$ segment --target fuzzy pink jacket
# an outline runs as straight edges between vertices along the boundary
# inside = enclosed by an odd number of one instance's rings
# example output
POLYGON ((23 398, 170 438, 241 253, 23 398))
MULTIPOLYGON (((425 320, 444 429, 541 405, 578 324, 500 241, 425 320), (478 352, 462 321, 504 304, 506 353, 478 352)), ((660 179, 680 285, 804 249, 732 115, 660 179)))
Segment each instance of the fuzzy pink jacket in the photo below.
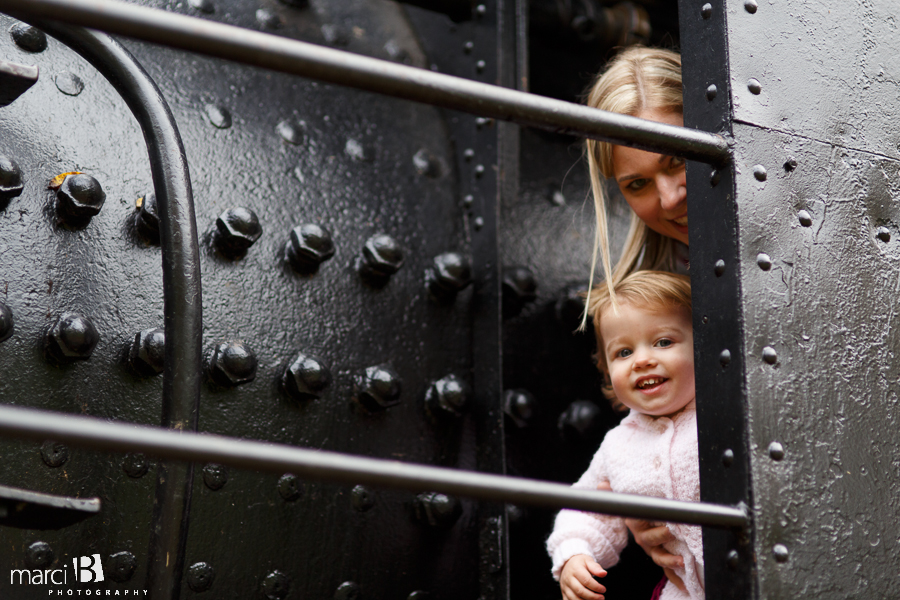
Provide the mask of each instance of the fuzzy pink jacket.
MULTIPOLYGON (((613 491, 687 501, 699 501, 699 477, 696 412, 692 405, 673 418, 661 417, 656 418, 632 411, 618 426, 609 431, 587 470, 573 487, 585 489, 596 489, 601 482, 608 481, 613 491)), ((628 532, 623 518, 564 509, 557 516, 547 547, 553 562, 552 573, 557 580, 566 561, 574 555, 583 554, 593 557, 604 569, 618 563, 619 554, 628 542, 628 532)), ((686 568, 675 570, 685 583, 688 593, 682 592, 670 582, 664 588, 661 600, 689 599, 701 600, 705 597, 701 527, 670 523, 669 527, 676 539, 664 546, 668 551, 683 557, 686 568)))

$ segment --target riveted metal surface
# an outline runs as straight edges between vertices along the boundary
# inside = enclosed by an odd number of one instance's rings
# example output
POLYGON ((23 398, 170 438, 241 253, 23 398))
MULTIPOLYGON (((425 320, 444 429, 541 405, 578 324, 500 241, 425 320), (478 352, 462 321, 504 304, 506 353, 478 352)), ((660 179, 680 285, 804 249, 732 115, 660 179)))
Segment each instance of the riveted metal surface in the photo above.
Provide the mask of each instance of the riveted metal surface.
MULTIPOLYGON (((737 169, 744 171, 737 179, 738 217, 741 222, 741 262, 751 266, 761 250, 773 257, 770 271, 745 267, 743 280, 751 461, 756 502, 756 553, 759 563, 760 597, 875 598, 896 594, 898 518, 896 461, 900 453, 897 425, 896 353, 898 346, 896 303, 899 253, 893 239, 886 243, 877 238, 877 227, 897 228, 898 160, 742 124, 735 127, 737 169), (762 184, 747 174, 747 166, 766 158, 779 164, 788 156, 795 156, 799 166, 790 171, 781 169, 762 184), (794 216, 802 209, 810 214, 814 226, 804 227, 794 216)), ((764 15, 765 4, 755 16, 764 15)))
MULTIPOLYGON (((127 43, 163 90, 182 132, 196 200, 204 289, 204 354, 209 359, 224 340, 244 341, 259 361, 254 379, 232 388, 212 382, 202 389, 200 430, 447 466, 475 466, 475 422, 489 406, 464 414, 453 428, 435 428, 421 407, 428 386, 451 372, 472 386, 472 285, 458 292, 452 304, 435 304, 424 285, 433 257, 453 251, 469 261, 477 284, 485 265, 473 262, 454 152, 442 114, 437 110, 195 57, 143 44, 127 43), (400 403, 375 416, 352 402, 355 375, 370 365, 390 364, 403 382, 400 403), (304 223, 318 223, 333 234, 334 256, 312 273, 295 273, 284 256, 290 230, 304 223), (388 235, 402 248, 402 265, 383 286, 371 286, 357 275, 355 261, 368 239, 388 235), (314 356, 331 371, 331 382, 313 399, 295 402, 282 388, 283 374, 300 352, 314 356), (255 213, 262 234, 238 256, 221 252, 219 217, 236 206, 255 213), (360 161, 347 147, 361 147, 360 161)), ((2 372, 20 372, 27 386, 4 377, 0 385, 3 401, 145 423, 159 423, 161 377, 139 377, 128 361, 137 336, 162 324, 160 254, 151 183, 141 136, 122 101, 93 69, 51 37, 44 52, 29 54, 8 35, 0 39, 0 56, 39 65, 44 75, 31 91, 0 112, 0 153, 17 162, 25 188, 0 211, 4 267, 0 299, 15 317, 15 327, 0 354, 2 372), (80 230, 55 225, 50 178, 77 169, 101 182, 106 205, 80 230), (100 337, 89 360, 59 367, 43 361, 42 332, 64 311, 78 311, 92 320, 100 337), (69 92, 75 77, 84 84, 76 96, 69 92)), ((330 597, 341 582, 353 580, 369 598, 396 585, 464 597, 477 595, 479 531, 474 502, 463 500, 458 520, 440 532, 421 527, 412 516, 413 494, 371 492, 361 495, 339 486, 280 482, 277 476, 228 470, 226 483, 215 473, 195 478, 185 565, 212 564, 216 572, 207 592, 276 597, 330 597), (239 530, 222 532, 223 523, 241 524, 239 530), (321 560, 334 563, 323 575, 321 560)), ((106 558, 128 552, 129 587, 145 581, 149 523, 156 462, 70 449, 67 463, 52 469, 43 462, 39 444, 3 442, 4 483, 61 494, 94 494, 112 503, 109 519, 40 535, 56 549, 56 563, 96 551, 106 558)), ((395 4, 321 1, 301 10, 273 2, 264 7, 279 19, 277 33, 422 66, 428 65, 411 29, 395 4)), ((211 14, 186 5, 147 4, 254 28, 265 26, 252 2, 213 2, 211 14)), ((6 535, 1 554, 22 565, 22 547, 36 539, 28 532, 6 535)), ((186 569, 182 595, 194 593, 186 569)), ((122 582, 111 577, 103 585, 115 590, 122 582)), ((502 444, 493 427, 486 434, 502 444)), ((3 17, 1 31, 14 23, 3 17)), ((495 26, 485 25, 486 40, 495 26)))

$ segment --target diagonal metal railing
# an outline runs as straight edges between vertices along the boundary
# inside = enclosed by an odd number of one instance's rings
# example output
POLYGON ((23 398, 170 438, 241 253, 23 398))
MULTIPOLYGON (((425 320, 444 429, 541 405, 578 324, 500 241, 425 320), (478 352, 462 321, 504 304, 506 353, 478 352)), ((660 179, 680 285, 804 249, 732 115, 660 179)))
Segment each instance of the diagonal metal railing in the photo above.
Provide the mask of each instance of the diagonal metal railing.
POLYGON ((645 120, 444 74, 201 19, 112 0, 0 0, 0 11, 12 16, 57 20, 249 65, 447 108, 535 127, 596 139, 713 164, 727 163, 731 157, 728 139, 717 134, 645 120))
POLYGON ((574 489, 564 484, 385 460, 214 435, 107 421, 98 418, 3 405, 0 409, 0 435, 39 440, 50 439, 97 450, 121 452, 140 452, 166 459, 199 462, 211 462, 240 468, 281 473, 289 472, 306 479, 419 491, 433 491, 485 500, 551 508, 567 508, 654 520, 691 523, 722 528, 745 528, 749 523, 747 507, 696 503, 603 491, 574 489))

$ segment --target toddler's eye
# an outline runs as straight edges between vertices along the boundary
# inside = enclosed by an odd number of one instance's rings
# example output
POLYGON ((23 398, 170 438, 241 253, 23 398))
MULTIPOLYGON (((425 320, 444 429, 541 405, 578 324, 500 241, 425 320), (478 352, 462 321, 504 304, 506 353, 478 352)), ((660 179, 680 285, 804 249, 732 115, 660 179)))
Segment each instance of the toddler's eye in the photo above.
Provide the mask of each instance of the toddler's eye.
POLYGON ((618 351, 615 355, 616 357, 621 358, 626 358, 632 354, 632 350, 627 348, 623 348, 618 351))
POLYGON ((665 348, 670 346, 673 344, 672 340, 663 338, 665 339, 662 339, 657 342, 657 346, 660 347, 665 348))

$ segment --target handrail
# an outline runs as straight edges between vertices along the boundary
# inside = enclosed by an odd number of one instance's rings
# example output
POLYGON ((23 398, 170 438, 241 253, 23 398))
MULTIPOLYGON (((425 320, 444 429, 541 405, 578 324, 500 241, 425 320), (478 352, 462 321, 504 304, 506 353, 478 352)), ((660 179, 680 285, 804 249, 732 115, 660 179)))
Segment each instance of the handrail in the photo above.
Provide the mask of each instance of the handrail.
POLYGON ((112 0, 0 0, 0 10, 12 16, 50 18, 206 55, 273 70, 525 125, 596 139, 713 164, 728 163, 731 151, 728 140, 717 134, 645 120, 404 65, 201 19, 112 0))
POLYGON ((92 449, 121 452, 139 452, 168 459, 223 464, 239 468, 282 473, 289 472, 308 479, 349 484, 362 484, 399 489, 440 492, 485 500, 551 508, 568 508, 659 521, 691 523, 722 528, 744 528, 748 526, 749 516, 746 507, 687 502, 604 491, 574 489, 564 484, 363 457, 209 434, 179 431, 163 428, 111 422, 98 418, 3 405, 0 409, 0 434, 38 440, 51 439, 92 449))
MULTIPOLYGON (((201 376, 202 325, 199 247, 192 193, 187 163, 180 135, 173 116, 159 89, 130 53, 116 41, 103 33, 72 26, 29 18, 28 20, 74 50, 94 66, 113 86, 131 110, 144 134, 158 206, 161 244, 165 334, 166 338, 161 421, 165 426, 181 430, 197 430, 201 376)), ((148 587, 152 598, 177 598, 180 590, 193 478, 193 465, 180 463, 160 463, 158 471, 148 561, 148 587)))

